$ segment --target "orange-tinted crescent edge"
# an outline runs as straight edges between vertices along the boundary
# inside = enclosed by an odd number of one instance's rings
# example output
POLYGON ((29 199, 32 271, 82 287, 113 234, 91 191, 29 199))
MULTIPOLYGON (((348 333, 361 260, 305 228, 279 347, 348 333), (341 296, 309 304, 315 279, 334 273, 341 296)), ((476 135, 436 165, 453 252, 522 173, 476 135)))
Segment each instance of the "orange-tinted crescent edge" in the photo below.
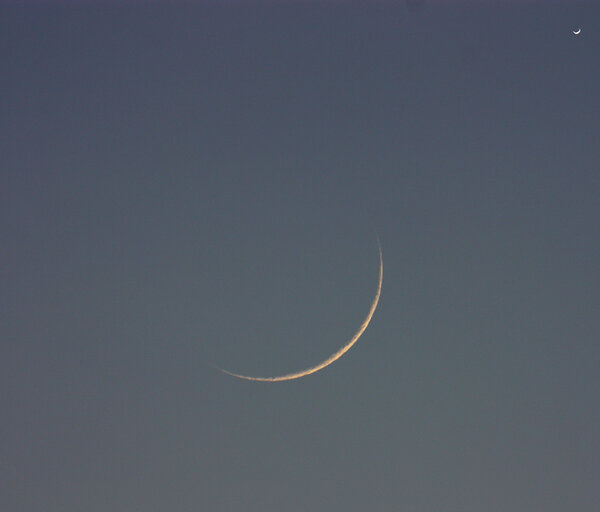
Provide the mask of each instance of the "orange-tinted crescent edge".
POLYGON ((379 257, 379 275, 377 291, 368 313, 358 330, 350 340, 349 342, 328 358, 322 362, 309 368, 280 376, 270 377, 256 377, 243 375, 231 372, 221 368, 217 368, 222 372, 231 376, 251 381, 270 382, 277 382, 293 380, 307 376, 317 372, 325 368, 333 363, 343 356, 358 340, 367 328, 373 316, 378 304, 381 295, 383 275, 383 263, 381 246, 378 239, 379 257))

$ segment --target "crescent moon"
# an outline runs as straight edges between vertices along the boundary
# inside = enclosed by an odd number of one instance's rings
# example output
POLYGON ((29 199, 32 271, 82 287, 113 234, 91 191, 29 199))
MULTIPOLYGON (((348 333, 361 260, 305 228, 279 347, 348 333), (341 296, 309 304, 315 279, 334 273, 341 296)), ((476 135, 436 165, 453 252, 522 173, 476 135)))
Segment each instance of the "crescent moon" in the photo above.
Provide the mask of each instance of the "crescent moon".
POLYGON ((306 369, 280 376, 270 377, 256 377, 239 374, 217 367, 221 371, 226 374, 237 378, 251 381, 270 382, 277 382, 293 380, 307 376, 317 372, 327 367, 339 359, 352 348, 367 328, 370 323, 379 302, 382 287, 383 269, 382 250, 378 239, 379 259, 379 274, 377 290, 374 298, 367 315, 358 330, 350 340, 350 341, 324 361, 316 365, 306 369))
POLYGON ((581 28, 576 29, 578 30, 573 30, 573 34, 577 35, 581 33, 581 28))

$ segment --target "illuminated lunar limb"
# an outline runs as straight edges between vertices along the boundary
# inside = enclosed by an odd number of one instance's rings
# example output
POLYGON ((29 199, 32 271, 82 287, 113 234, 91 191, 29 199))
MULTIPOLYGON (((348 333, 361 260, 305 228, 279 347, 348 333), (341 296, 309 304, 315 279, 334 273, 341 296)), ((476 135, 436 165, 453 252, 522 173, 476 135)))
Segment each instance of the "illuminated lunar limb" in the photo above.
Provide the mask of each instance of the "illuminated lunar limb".
POLYGON ((383 271, 382 251, 378 239, 379 259, 379 274, 377 291, 368 313, 358 330, 350 340, 349 342, 328 358, 322 362, 309 368, 280 376, 270 377, 256 377, 239 374, 220 368, 217 368, 222 372, 234 377, 251 381, 270 382, 277 382, 293 380, 313 374, 325 368, 343 356, 358 340, 364 332, 370 323, 379 302, 382 287, 383 271))

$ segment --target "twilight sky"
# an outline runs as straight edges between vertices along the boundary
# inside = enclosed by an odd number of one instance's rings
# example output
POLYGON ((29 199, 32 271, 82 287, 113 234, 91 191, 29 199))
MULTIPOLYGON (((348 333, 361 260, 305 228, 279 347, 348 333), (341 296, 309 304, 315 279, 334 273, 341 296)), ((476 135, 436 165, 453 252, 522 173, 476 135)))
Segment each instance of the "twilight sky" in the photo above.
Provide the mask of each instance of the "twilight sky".
POLYGON ((13 512, 245 511, 596 512, 600 501, 600 144, 600 4, 571 1, 282 2, 86 2, 4 2, 0 8, 0 357, 0 509, 13 512), (343 358, 316 375, 285 383, 250 383, 217 372, 213 364, 247 375, 279 375, 319 363, 350 339, 367 313, 377 287, 377 235, 383 248, 384 276, 380 305, 363 337, 343 358))

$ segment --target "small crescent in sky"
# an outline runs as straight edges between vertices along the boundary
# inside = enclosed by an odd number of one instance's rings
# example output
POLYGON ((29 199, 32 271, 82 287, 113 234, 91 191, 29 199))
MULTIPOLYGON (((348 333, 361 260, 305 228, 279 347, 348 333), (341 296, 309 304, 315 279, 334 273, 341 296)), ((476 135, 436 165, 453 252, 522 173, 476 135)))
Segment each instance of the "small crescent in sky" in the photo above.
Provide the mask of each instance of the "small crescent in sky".
POLYGON ((382 251, 378 239, 379 257, 379 275, 377 291, 368 313, 358 330, 350 340, 349 342, 328 358, 322 362, 309 368, 280 376, 272 377, 257 377, 242 375, 217 367, 220 371, 237 378, 253 381, 270 382, 276 382, 292 380, 307 376, 317 372, 325 368, 343 356, 358 340, 364 332, 370 323, 379 302, 382 287, 383 271, 382 251))
POLYGON ((573 34, 577 35, 581 33, 581 28, 576 29, 578 30, 573 30, 573 34))

